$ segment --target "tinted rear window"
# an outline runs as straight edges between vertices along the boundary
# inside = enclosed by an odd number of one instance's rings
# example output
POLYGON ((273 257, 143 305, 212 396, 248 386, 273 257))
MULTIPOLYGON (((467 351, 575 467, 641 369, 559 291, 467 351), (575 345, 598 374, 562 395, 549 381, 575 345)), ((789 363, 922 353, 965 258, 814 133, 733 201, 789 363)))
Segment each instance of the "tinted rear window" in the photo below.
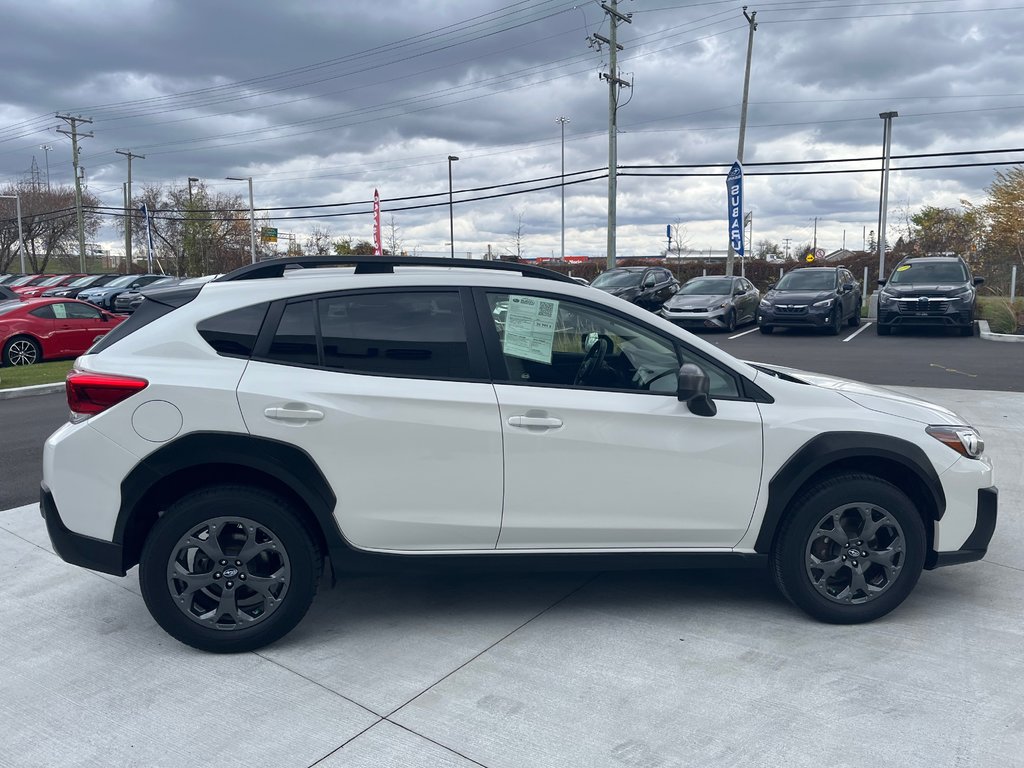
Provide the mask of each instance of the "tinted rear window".
MULTIPOLYGON (((197 330, 204 340, 220 354, 226 356, 247 358, 251 355, 269 304, 262 303, 231 311, 207 319, 197 325, 197 330)), ((142 306, 153 302, 147 301, 142 306)))

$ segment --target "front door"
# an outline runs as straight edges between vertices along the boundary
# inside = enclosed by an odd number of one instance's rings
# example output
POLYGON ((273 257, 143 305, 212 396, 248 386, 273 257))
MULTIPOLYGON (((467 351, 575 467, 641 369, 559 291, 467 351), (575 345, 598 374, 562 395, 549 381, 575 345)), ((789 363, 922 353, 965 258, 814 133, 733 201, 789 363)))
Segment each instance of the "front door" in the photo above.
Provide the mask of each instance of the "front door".
POLYGON ((741 539, 751 519, 758 492, 762 460, 761 420, 757 404, 741 397, 737 379, 728 370, 631 319, 592 305, 523 294, 487 293, 486 303, 497 322, 488 324, 492 369, 505 367, 495 374, 505 452, 505 495, 499 549, 537 549, 720 548, 733 546, 741 539), (696 416, 675 397, 676 375, 681 362, 698 362, 710 376, 718 412, 714 417, 696 416), (527 311, 517 319, 510 308, 540 301, 532 326, 527 311))

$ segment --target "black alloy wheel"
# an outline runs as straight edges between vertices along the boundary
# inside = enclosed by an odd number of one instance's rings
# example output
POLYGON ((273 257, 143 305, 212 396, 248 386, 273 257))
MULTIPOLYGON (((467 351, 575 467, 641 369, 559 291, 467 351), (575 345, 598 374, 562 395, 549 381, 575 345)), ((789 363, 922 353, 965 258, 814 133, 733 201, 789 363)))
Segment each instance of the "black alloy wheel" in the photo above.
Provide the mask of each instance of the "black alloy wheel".
POLYGON ((220 485, 195 490, 169 506, 150 532, 141 553, 139 577, 142 594, 150 613, 166 632, 182 642, 202 650, 227 653, 255 650, 280 638, 297 625, 311 605, 322 570, 322 556, 293 502, 261 488, 236 485, 220 485))
POLYGON ((827 479, 812 486, 799 497, 779 530, 771 555, 772 569, 777 585, 789 600, 815 618, 829 623, 846 624, 867 622, 885 615, 905 600, 917 582, 924 565, 927 543, 923 519, 911 500, 897 487, 876 476, 850 473, 827 479))

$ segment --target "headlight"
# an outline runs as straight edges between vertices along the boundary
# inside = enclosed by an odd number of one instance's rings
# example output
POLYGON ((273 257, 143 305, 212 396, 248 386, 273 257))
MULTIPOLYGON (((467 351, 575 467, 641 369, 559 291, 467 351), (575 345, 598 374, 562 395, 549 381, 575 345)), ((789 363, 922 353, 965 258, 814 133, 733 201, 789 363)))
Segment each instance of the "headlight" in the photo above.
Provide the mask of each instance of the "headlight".
POLYGON ((977 458, 984 452, 984 442, 978 431, 972 427, 966 426, 933 426, 926 427, 926 432, 933 437, 964 456, 971 458, 977 458))
POLYGON ((830 298, 825 300, 819 301, 812 304, 813 307, 826 308, 831 307, 834 299, 830 298))
POLYGON ((974 292, 971 287, 967 287, 951 295, 953 299, 965 301, 970 299, 974 292))
POLYGON ((762 309, 772 309, 772 303, 766 299, 761 299, 759 306, 762 309))
POLYGON ((885 304, 891 304, 896 300, 896 296, 888 293, 882 290, 879 294, 879 299, 880 303, 885 304))
POLYGON ((729 301, 722 301, 716 308, 718 309, 727 308, 729 305, 729 301))

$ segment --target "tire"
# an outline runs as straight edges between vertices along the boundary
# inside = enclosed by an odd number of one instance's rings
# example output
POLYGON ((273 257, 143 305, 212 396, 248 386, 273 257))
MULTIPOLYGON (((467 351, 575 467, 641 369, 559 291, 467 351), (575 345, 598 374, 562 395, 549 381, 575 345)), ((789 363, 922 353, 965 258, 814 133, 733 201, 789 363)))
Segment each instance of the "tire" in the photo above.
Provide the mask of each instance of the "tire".
POLYGON ((892 327, 888 325, 884 325, 880 323, 876 323, 876 331, 877 335, 882 336, 886 336, 891 335, 892 327))
POLYGON ((854 310, 849 321, 849 327, 858 327, 861 323, 861 300, 859 296, 858 299, 854 306, 854 310))
POLYGON ((736 319, 736 313, 734 309, 730 309, 727 316, 726 329, 729 332, 734 332, 737 326, 736 319))
POLYGON ((18 336, 9 340, 4 346, 2 353, 2 361, 5 366, 18 366, 35 364, 42 360, 42 349, 38 342, 27 336, 18 336))
POLYGON ((959 328, 959 332, 962 337, 973 337, 975 334, 975 329, 976 325, 972 318, 972 320, 970 324, 959 328))
POLYGON ((761 334, 769 335, 773 332, 774 328, 770 325, 760 325, 759 328, 761 334))
POLYGON ((924 565, 927 543, 924 524, 920 514, 906 494, 887 481, 870 475, 850 473, 827 479, 812 486, 798 497, 779 529, 770 557, 773 576, 781 592, 794 604, 816 619, 834 624, 851 624, 872 621, 890 612, 904 601, 916 585, 924 565), (870 538, 857 536, 870 524, 875 528, 870 538))
POLYGON ((153 618, 169 634, 184 643, 201 650, 223 653, 251 651, 280 639, 300 622, 313 600, 322 570, 322 555, 292 502, 266 490, 238 485, 219 485, 196 490, 171 505, 150 531, 141 554, 139 577, 143 598, 153 618), (194 546, 195 541, 205 542, 207 549, 194 546), (245 548, 256 550, 245 558, 245 548))

